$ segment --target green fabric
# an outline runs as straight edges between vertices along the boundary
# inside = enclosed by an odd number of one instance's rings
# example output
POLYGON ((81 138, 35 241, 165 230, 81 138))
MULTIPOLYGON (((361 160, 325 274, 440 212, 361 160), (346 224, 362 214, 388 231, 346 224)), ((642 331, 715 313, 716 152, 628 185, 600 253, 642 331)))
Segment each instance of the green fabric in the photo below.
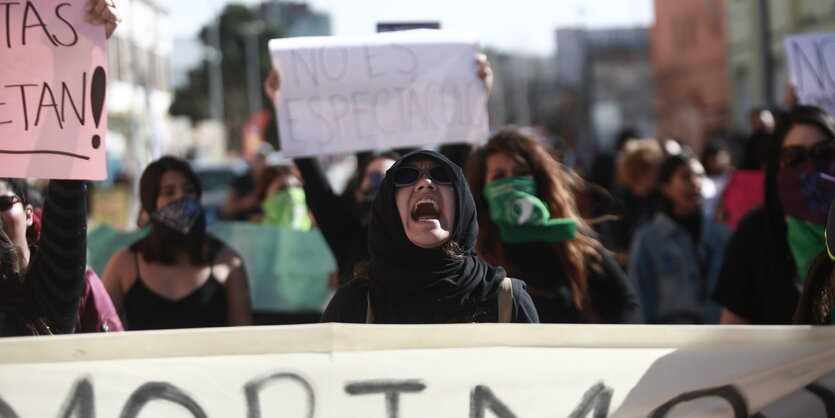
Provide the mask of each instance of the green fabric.
MULTIPOLYGON (((337 269, 335 260, 324 238, 318 230, 302 231, 281 227, 245 222, 217 222, 209 228, 210 232, 238 252, 244 261, 248 277, 253 310, 260 312, 272 312, 285 313, 322 311, 328 300, 328 283, 330 274, 337 269)), ((88 231, 88 262, 101 276, 107 263, 115 252, 133 243, 147 234, 148 229, 123 232, 104 224, 88 231)))
POLYGON ((792 217, 787 217, 788 235, 788 242, 798 270, 798 274, 801 280, 805 277, 812 262, 815 257, 826 245, 825 230, 825 226, 817 223, 792 217))
POLYGON ((576 231, 576 222, 571 219, 563 218, 551 219, 550 213, 546 204, 536 197, 536 183, 534 179, 527 177, 511 177, 494 181, 486 185, 484 189, 484 194, 490 209, 490 216, 496 225, 503 242, 510 244, 536 241, 559 242, 574 239, 576 231))
POLYGON ((310 230, 312 225, 308 212, 304 190, 300 187, 288 187, 282 191, 271 196, 262 203, 262 209, 263 213, 262 224, 286 227, 292 229, 305 231, 310 230))

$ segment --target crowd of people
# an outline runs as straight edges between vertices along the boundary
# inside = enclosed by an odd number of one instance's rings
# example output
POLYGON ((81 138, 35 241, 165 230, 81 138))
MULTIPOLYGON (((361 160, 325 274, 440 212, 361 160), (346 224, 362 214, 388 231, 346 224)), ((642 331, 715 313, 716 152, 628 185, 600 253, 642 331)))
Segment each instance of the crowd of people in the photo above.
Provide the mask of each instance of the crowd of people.
MULTIPOLYGON (((722 202, 733 168, 728 144, 713 141, 699 158, 688 146, 672 139, 643 139, 629 129, 618 136, 614 153, 602 153, 584 180, 581 169, 562 165, 558 150, 518 129, 506 127, 477 145, 463 144, 434 150, 382 150, 358 154, 356 172, 342 194, 335 192, 318 158, 276 159, 273 147, 265 143, 253 158, 250 172, 233 183, 221 214, 226 219, 321 231, 338 264, 338 287, 320 319, 327 322, 392 323, 508 322, 525 323, 694 324, 831 324, 835 299, 835 119, 820 108, 789 103, 786 110, 752 111, 752 134, 736 161, 740 169, 763 170, 764 204, 752 208, 736 225, 727 224, 722 202)), ((146 166, 139 183, 140 222, 149 225, 149 234, 113 255, 100 279, 85 263, 87 190, 84 181, 51 180, 42 203, 37 202, 24 179, 0 179, 0 336, 249 325, 253 322, 247 271, 239 253, 208 233, 200 180, 186 160, 167 155, 146 166)), ((112 31, 118 21, 114 8, 102 0, 91 0, 87 19, 112 31)), ((480 56, 474 68, 488 90, 493 80, 489 64, 480 56)), ((264 86, 271 99, 280 90, 280 75, 273 70, 264 86)))

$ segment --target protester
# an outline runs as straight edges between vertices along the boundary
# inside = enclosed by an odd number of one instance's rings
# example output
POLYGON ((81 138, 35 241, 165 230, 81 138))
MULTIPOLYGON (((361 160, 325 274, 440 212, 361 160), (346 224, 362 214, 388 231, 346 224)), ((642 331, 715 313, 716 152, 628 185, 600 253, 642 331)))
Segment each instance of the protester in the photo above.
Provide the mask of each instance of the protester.
POLYGON ((743 143, 743 153, 742 158, 739 164, 740 169, 749 170, 758 170, 764 168, 766 161, 766 155, 770 136, 772 135, 775 125, 775 119, 773 113, 769 110, 765 108, 754 108, 749 113, 749 136, 743 143))
POLYGON ((256 188, 256 192, 261 202, 260 213, 255 220, 263 224, 284 227, 297 230, 310 230, 312 225, 306 202, 306 197, 301 180, 301 175, 291 160, 286 159, 276 164, 272 164, 267 168, 262 176, 262 182, 256 188))
MULTIPOLYGON (((43 223, 43 199, 32 199, 33 191, 23 179, 0 178, 0 193, 20 202, 22 210, 18 210, 13 206, 3 213, 6 227, 5 231, 11 242, 19 248, 24 262, 27 266, 31 259, 38 253, 43 223)), ((119 317, 101 281, 94 271, 88 266, 85 271, 81 297, 79 302, 75 333, 119 331, 124 330, 119 317)))
POLYGON ((590 229, 579 215, 565 171, 543 145, 515 130, 505 130, 496 134, 474 153, 467 171, 469 183, 476 203, 480 231, 476 252, 488 263, 504 267, 510 275, 524 281, 536 307, 542 322, 557 323, 599 322, 608 323, 636 323, 641 321, 637 298, 622 270, 599 242, 589 235, 590 229))
POLYGON ((835 324, 835 315, 832 314, 835 307, 835 200, 830 207, 825 233, 825 248, 814 258, 804 281, 804 288, 799 300, 798 306, 794 318, 794 324, 819 325, 830 325, 835 324))
POLYGON ((655 214, 651 222, 636 232, 629 264, 629 277, 639 292, 644 316, 648 323, 663 324, 717 324, 720 316, 720 307, 709 299, 721 268, 724 250, 731 233, 724 225, 703 216, 701 209, 703 199, 701 189, 704 178, 704 171, 698 160, 693 157, 681 154, 667 157, 659 169, 659 180, 662 197, 663 209, 655 214))
POLYGON ((610 211, 617 215, 618 219, 601 223, 598 228, 604 246, 614 252, 615 258, 621 267, 625 267, 629 259, 630 246, 635 231, 651 220, 658 207, 660 198, 657 189, 657 170, 664 157, 664 152, 659 142, 654 139, 627 140, 618 156, 616 168, 618 173, 615 197, 620 201, 620 207, 610 211))
POLYGON ((166 156, 148 165, 140 180, 140 196, 142 208, 150 215, 151 229, 148 236, 117 252, 108 263, 102 280, 129 330, 246 325, 253 323, 246 271, 242 260, 236 252, 206 232, 205 214, 200 204, 201 183, 186 161, 170 156, 166 156))
POLYGON ((725 260, 713 298, 723 306, 721 323, 726 324, 790 324, 797 306, 801 277, 805 277, 813 258, 818 254, 824 243, 823 237, 828 207, 835 194, 835 184, 831 180, 835 175, 835 120, 823 110, 812 106, 797 106, 780 120, 767 156, 765 192, 765 205, 752 211, 741 220, 727 248, 725 260))
POLYGON ((475 256, 475 247, 478 231, 476 208, 461 169, 439 153, 432 151, 416 151, 405 156, 395 163, 384 178, 372 208, 368 242, 370 261, 357 271, 357 278, 340 287, 324 312, 322 322, 388 323, 507 322, 538 322, 537 312, 521 280, 507 279, 504 268, 492 266, 475 256))
POLYGON ((249 162, 250 168, 247 172, 231 182, 228 193, 220 214, 221 219, 232 220, 247 221, 259 214, 261 202, 257 194, 256 188, 259 183, 267 167, 267 160, 272 153, 275 152, 275 148, 267 142, 262 142, 254 155, 249 162))

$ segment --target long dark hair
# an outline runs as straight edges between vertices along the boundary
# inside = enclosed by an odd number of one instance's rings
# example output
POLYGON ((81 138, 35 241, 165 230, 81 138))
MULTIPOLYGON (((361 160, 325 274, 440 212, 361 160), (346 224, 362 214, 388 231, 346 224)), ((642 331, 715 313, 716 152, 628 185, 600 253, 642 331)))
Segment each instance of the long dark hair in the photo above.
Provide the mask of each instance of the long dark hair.
POLYGON ((826 324, 826 317, 832 315, 835 304, 835 263, 825 249, 815 257, 805 279, 804 289, 797 307, 794 318, 794 324, 819 325, 826 324))
MULTIPOLYGON (((152 220, 152 228, 148 235, 131 246, 131 250, 141 252, 145 261, 172 265, 177 263, 176 255, 183 252, 189 254, 192 264, 197 265, 202 265, 211 261, 222 245, 219 241, 207 235, 205 214, 201 216, 192 227, 188 234, 184 235, 152 220)), ((187 161, 171 156, 165 156, 147 166, 142 175, 140 182, 140 199, 142 207, 147 213, 152 214, 157 210, 156 202, 160 192, 162 176, 169 171, 177 171, 184 175, 194 188, 198 198, 202 195, 202 184, 187 161)))
MULTIPOLYGON (((486 160, 491 155, 502 152, 507 154, 529 167, 537 185, 537 197, 547 204, 553 218, 572 218, 577 224, 578 231, 591 231, 586 222, 580 216, 570 184, 562 166, 549 152, 545 146, 515 130, 510 129, 499 132, 489 139, 486 145, 477 149, 470 160, 467 169, 467 177, 476 205, 480 231, 477 243, 477 254, 490 264, 505 267, 511 276, 518 276, 520 272, 519 266, 515 266, 508 256, 496 227, 490 217, 488 204, 483 192, 486 181, 486 160)), ((549 244, 555 254, 566 268, 573 301, 578 310, 591 319, 597 318, 589 297, 587 278, 587 267, 598 268, 601 261, 599 253, 601 247, 596 239, 579 232, 574 240, 549 244)))
MULTIPOLYGON (((679 167, 688 165, 692 162, 699 162, 699 160, 693 155, 686 153, 681 153, 668 156, 662 161, 658 171, 658 185, 668 184, 672 179, 679 167)), ((664 192, 660 193, 662 209, 668 213, 673 213, 673 202, 664 192)))
POLYGON ((13 243, 2 228, 2 222, 0 219, 0 306, 4 306, 4 311, 13 318, 21 325, 23 334, 38 335, 51 334, 46 322, 33 310, 34 302, 28 286, 25 285, 26 262, 19 247, 13 243))
POLYGON ((767 270, 770 283, 777 284, 798 274, 793 260, 786 254, 790 254, 787 238, 787 226, 785 220, 785 215, 780 201, 778 189, 778 172, 780 168, 780 155, 784 141, 792 127, 797 124, 807 124, 815 126, 822 130, 830 138, 835 141, 835 120, 825 111, 815 106, 796 106, 788 112, 778 115, 777 120, 777 126, 767 148, 765 186, 765 201, 764 205, 768 224, 763 226, 767 238, 764 262, 768 264, 767 270))

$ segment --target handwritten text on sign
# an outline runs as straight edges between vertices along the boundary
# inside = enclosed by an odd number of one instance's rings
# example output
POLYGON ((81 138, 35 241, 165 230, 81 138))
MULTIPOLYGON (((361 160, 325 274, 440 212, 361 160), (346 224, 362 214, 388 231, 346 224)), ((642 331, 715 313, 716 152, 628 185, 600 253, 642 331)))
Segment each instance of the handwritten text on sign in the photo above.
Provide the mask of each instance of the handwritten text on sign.
POLYGON ((800 104, 804 104, 817 106, 825 110, 832 115, 835 115, 835 33, 789 36, 785 37, 785 45, 791 73, 791 82, 795 87, 800 104))
POLYGON ((49 0, 0 2, 0 110, 0 177, 33 177, 87 179, 102 179, 106 176, 104 138, 106 127, 105 91, 106 87, 106 57, 104 28, 84 22, 84 7, 87 0, 67 0, 60 2, 49 0))
POLYGON ((281 75, 282 82, 276 105, 283 152, 291 156, 308 156, 339 152, 460 142, 473 142, 484 139, 488 132, 485 89, 476 72, 477 41, 474 36, 440 31, 419 30, 380 34, 359 38, 321 37, 279 39, 269 41, 274 64, 281 75))

